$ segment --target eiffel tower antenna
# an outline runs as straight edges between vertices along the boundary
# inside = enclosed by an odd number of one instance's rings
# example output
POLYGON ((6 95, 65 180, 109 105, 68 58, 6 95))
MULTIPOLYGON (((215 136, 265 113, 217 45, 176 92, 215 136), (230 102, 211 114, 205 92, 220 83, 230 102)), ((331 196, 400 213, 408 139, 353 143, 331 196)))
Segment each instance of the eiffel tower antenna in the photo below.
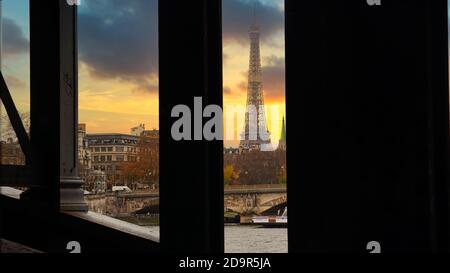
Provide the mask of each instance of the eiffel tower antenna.
POLYGON ((252 25, 257 25, 257 21, 256 6, 256 1, 258 0, 252 0, 252 25))

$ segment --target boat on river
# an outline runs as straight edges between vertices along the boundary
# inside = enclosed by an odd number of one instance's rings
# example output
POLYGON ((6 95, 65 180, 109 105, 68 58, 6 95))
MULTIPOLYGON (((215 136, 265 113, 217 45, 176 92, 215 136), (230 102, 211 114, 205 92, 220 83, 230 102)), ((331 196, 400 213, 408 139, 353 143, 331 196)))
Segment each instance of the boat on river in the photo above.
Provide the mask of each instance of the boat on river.
POLYGON ((252 224, 259 225, 261 225, 265 227, 287 227, 288 220, 287 211, 287 206, 284 210, 283 214, 280 216, 256 216, 252 217, 252 224))

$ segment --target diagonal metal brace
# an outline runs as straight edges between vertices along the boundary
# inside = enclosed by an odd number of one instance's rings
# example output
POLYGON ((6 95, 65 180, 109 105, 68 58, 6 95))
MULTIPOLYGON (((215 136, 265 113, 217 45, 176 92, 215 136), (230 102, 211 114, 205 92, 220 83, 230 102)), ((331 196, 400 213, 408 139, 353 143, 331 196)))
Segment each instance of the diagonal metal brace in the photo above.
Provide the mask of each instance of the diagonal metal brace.
POLYGON ((2 73, 0 70, 0 98, 4 105, 13 128, 15 132, 22 150, 28 163, 31 149, 30 140, 28 136, 19 114, 10 93, 2 73))

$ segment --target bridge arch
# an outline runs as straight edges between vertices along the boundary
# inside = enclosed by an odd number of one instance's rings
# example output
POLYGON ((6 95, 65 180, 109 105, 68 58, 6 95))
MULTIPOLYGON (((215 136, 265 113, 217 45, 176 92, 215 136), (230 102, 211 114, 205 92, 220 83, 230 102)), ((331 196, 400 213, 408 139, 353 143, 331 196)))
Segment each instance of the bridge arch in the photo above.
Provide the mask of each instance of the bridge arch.
POLYGON ((260 213, 260 215, 265 216, 276 215, 280 214, 278 213, 279 211, 281 215, 282 214, 287 206, 287 202, 283 202, 268 209, 260 213))

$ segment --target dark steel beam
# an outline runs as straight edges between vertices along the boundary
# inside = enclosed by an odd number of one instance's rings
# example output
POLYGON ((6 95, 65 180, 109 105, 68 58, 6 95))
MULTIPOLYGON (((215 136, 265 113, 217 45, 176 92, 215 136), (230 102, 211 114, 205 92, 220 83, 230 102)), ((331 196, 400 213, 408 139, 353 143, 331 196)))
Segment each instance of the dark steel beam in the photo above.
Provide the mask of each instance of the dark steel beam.
POLYGON ((449 139, 449 81, 448 77, 449 73, 449 60, 447 56, 449 47, 448 32, 448 16, 447 1, 443 0, 429 2, 430 12, 428 15, 428 48, 433 49, 428 51, 427 59, 429 60, 428 72, 429 80, 429 87, 432 92, 429 101, 429 122, 430 126, 429 145, 430 164, 432 165, 433 171, 429 173, 432 178, 432 183, 430 183, 431 201, 433 210, 431 219, 434 221, 432 231, 434 234, 434 247, 438 252, 442 252, 450 253, 450 208, 449 204, 450 198, 450 177, 449 173, 450 169, 449 163, 450 150, 449 139))
POLYGON ((171 118, 172 108, 180 103, 193 107, 194 97, 203 97, 203 105, 210 104, 222 105, 222 59, 221 0, 208 0, 192 1, 176 0, 174 1, 159 1, 160 97, 160 198, 161 247, 166 251, 203 253, 208 252, 220 253, 224 251, 223 200, 224 193, 223 184, 223 141, 175 141, 171 135, 171 128, 175 119, 171 118))
POLYGON ((15 132, 19 142, 21 148, 28 162, 30 154, 31 149, 30 145, 30 141, 27 133, 17 109, 11 95, 4 78, 2 72, 0 72, 0 98, 4 105, 12 126, 15 132))
POLYGON ((107 226, 100 215, 98 220, 95 215, 91 214, 85 217, 93 219, 86 219, 68 214, 62 213, 54 220, 52 216, 45 213, 46 207, 39 204, 33 206, 29 206, 23 202, 7 196, 0 195, 0 216, 2 223, 0 231, 2 238, 22 244, 44 252, 53 253, 69 253, 67 246, 68 242, 73 241, 78 241, 81 245, 82 254, 101 253, 124 253, 149 254, 159 252, 159 244, 149 239, 142 238, 139 231, 133 232, 125 232, 121 230, 122 226, 112 228, 110 222, 107 226))
POLYGON ((19 187, 26 187, 28 186, 28 182, 30 178, 29 175, 29 168, 26 166, 0 165, 0 186, 19 187))
POLYGON ((84 182, 77 177, 77 94, 77 67, 76 24, 77 9, 76 5, 70 5, 64 0, 50 0, 44 4, 40 1, 30 1, 31 88, 31 140, 32 144, 31 155, 31 175, 33 188, 28 195, 33 196, 32 191, 39 191, 38 196, 53 207, 55 212, 59 211, 61 201, 61 208, 69 210, 86 210, 87 206, 84 202, 82 186, 84 182))
POLYGON ((286 0, 286 72, 288 139, 287 162, 289 221, 289 252, 369 252, 366 247, 370 241, 379 241, 383 253, 448 251, 448 125, 448 69, 447 0, 423 1, 415 0, 388 2, 384 1, 381 6, 366 5, 365 1, 306 1, 286 0))

